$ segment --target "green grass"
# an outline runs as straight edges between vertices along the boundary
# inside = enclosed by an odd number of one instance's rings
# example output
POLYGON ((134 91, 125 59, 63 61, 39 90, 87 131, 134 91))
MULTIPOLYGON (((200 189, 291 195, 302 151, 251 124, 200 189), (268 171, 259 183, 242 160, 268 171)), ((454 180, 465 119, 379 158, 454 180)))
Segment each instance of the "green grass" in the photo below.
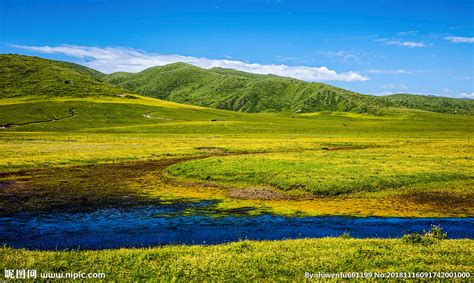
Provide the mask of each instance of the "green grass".
POLYGON ((472 100, 463 100, 451 98, 421 95, 401 94, 393 94, 380 98, 393 106, 410 108, 419 109, 423 109, 429 111, 444 113, 450 113, 467 114, 472 115, 474 105, 472 100))
MULTIPOLYGON (((157 201, 183 201, 215 200, 219 202, 209 213, 217 215, 244 208, 255 208, 252 213, 269 213, 287 215, 316 215, 427 217, 472 217, 474 213, 473 194, 472 118, 470 104, 421 97, 414 105, 406 105, 405 97, 399 102, 383 102, 383 109, 374 99, 320 84, 308 84, 285 78, 256 75, 221 69, 206 71, 180 64, 149 70, 151 77, 157 72, 163 73, 140 91, 145 94, 173 100, 247 112, 286 111, 278 113, 245 113, 180 104, 137 95, 103 82, 105 75, 78 65, 22 56, 0 55, 0 125, 9 125, 0 129, 0 213, 97 209, 113 206, 139 205, 157 201), (389 107, 399 105, 416 108, 421 103, 425 109, 442 112, 440 107, 453 114, 389 107), (229 96, 241 87, 248 91, 239 100, 229 96), (269 91, 284 94, 277 100, 269 99, 269 91), (303 104, 294 104, 291 99, 300 100, 309 107, 298 113, 303 104), (294 98, 287 98, 286 91, 297 94, 294 98), (158 93, 145 93, 156 90, 155 83, 161 87, 158 93), (206 83, 217 76, 216 85, 206 83), (373 108, 366 108, 368 98, 373 108), (308 112, 329 109, 338 111, 308 112), (378 115, 355 113, 368 112, 378 115)), ((214 280, 303 280, 304 272, 389 271, 473 271, 472 240, 445 240, 429 246, 408 244, 396 239, 373 239, 361 240, 333 238, 267 242, 244 242, 211 246, 172 246, 160 248, 93 251, 27 251, 19 249, 0 248, 0 268, 35 268, 41 271, 95 271, 107 273, 107 279, 126 280, 154 279, 191 281, 214 280)), ((110 75, 118 82, 131 76, 123 73, 110 75)))
POLYGON ((74 109, 74 117, 56 121, 23 125, 0 130, 0 170, 11 173, 2 180, 16 182, 16 186, 1 191, 5 201, 4 211, 24 211, 30 209, 50 209, 67 203, 80 205, 82 196, 90 203, 104 204, 117 203, 113 195, 173 199, 215 199, 220 201, 218 209, 235 209, 241 207, 255 207, 259 211, 283 214, 379 216, 472 216, 472 146, 471 117, 412 110, 392 110, 390 115, 380 116, 335 112, 326 112, 296 115, 263 113, 251 114, 183 105, 137 96, 133 98, 119 97, 85 98, 56 97, 44 101, 29 97, 4 99, 0 101, 0 124, 29 122, 67 115, 69 109, 74 109), (217 155, 229 155, 186 162, 153 172, 136 164, 137 176, 129 176, 118 186, 114 180, 122 176, 118 167, 104 168, 106 164, 139 161, 159 162, 172 158, 187 158, 217 155), (102 191, 91 190, 95 174, 102 171, 102 191), (81 166, 92 166, 88 171, 75 176, 70 171, 82 172, 81 166), (23 175, 25 171, 40 170, 26 179, 23 175), (70 190, 63 191, 64 183, 58 180, 68 180, 70 190), (42 191, 41 197, 35 192, 39 187, 42 191), (65 168, 59 171, 53 168, 65 168))
POLYGON ((447 182, 459 180, 474 180, 474 172, 472 168, 470 153, 472 149, 467 143, 458 143, 454 142, 448 145, 442 142, 433 141, 421 147, 403 143, 378 144, 334 144, 332 148, 323 145, 320 150, 316 148, 308 151, 261 154, 242 156, 216 157, 203 160, 190 161, 178 164, 168 168, 167 172, 172 175, 192 179, 196 181, 205 181, 242 187, 255 186, 272 187, 285 191, 300 189, 316 195, 335 195, 359 192, 370 192, 403 187, 420 184, 438 183, 441 187, 447 182))
POLYGON ((120 72, 106 76, 105 80, 129 90, 144 95, 177 102, 209 107, 247 112, 278 112, 285 111, 294 113, 324 111, 345 111, 383 115, 387 107, 402 107, 447 113, 472 115, 474 110, 474 101, 412 95, 377 97, 356 93, 329 85, 320 83, 310 83, 289 78, 270 75, 259 75, 242 72, 230 69, 214 68, 207 70, 183 63, 177 63, 159 67, 153 67, 137 73, 128 73, 120 72))
POLYGON ((97 71, 75 64, 57 61, 53 61, 36 57, 24 56, 18 55, 0 54, 0 98, 31 96, 38 97, 51 97, 68 95, 76 97, 97 96, 113 96, 127 94, 130 92, 118 87, 102 82, 101 78, 105 75, 97 71))
POLYGON ((247 281, 251 280, 276 281, 280 280, 303 281, 305 273, 374 272, 459 272, 474 272, 474 247, 471 240, 444 240, 432 245, 406 244, 397 239, 374 239, 364 240, 333 238, 319 239, 288 240, 280 241, 246 241, 222 245, 204 246, 171 246, 147 249, 127 249, 96 251, 32 251, 4 248, 0 248, 0 269, 35 269, 39 272, 71 272, 75 271, 90 272, 102 272, 106 274, 106 280, 131 281, 149 280, 170 281, 190 281, 195 282, 210 281, 247 281))

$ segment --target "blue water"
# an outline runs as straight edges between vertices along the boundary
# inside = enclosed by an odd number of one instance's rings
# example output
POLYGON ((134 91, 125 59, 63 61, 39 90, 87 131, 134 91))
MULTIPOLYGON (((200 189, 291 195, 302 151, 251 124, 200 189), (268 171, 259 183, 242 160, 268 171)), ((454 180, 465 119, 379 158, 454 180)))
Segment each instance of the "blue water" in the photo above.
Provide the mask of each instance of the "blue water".
POLYGON ((467 238, 474 239, 474 218, 384 218, 376 217, 362 218, 340 217, 287 217, 270 215, 252 216, 229 216, 213 217, 201 215, 184 216, 183 211, 190 206, 208 205, 205 203, 197 203, 188 205, 150 206, 125 209, 108 209, 96 211, 76 213, 18 214, 0 217, 0 244, 18 248, 55 250, 53 249, 100 249, 126 247, 141 247, 172 244, 215 244, 249 239, 256 240, 271 240, 305 238, 334 237, 347 232, 354 238, 386 238, 399 237, 408 232, 420 232, 424 229, 429 229, 431 224, 440 225, 448 234, 448 238, 467 238))

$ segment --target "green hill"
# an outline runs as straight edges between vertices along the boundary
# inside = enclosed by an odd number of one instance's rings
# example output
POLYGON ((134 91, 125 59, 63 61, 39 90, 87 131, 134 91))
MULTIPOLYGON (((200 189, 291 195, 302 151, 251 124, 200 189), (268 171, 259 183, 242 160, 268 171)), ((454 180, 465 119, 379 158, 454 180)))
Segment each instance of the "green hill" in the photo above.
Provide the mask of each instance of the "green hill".
POLYGON ((364 113, 378 113, 385 104, 374 97, 360 94, 321 83, 309 83, 289 78, 270 75, 257 75, 228 69, 218 68, 207 70, 183 63, 177 63, 159 67, 153 67, 136 74, 130 73, 115 73, 105 77, 106 81, 144 95, 171 101, 202 106, 246 112, 278 112, 282 111, 301 112, 330 111, 348 111, 364 113))
POLYGON ((61 96, 79 97, 100 96, 124 96, 131 92, 165 100, 187 104, 244 112, 286 112, 299 113, 329 111, 365 113, 380 115, 389 107, 417 109, 435 112, 470 115, 474 114, 474 101, 449 98, 400 94, 381 97, 365 95, 321 83, 311 83, 280 76, 254 74, 223 68, 202 69, 185 63, 176 63, 163 66, 150 68, 138 73, 119 72, 107 75, 100 72, 77 64, 21 55, 5 55, 0 55, 0 98, 30 96, 56 97, 61 96))
POLYGON ((380 99, 393 106, 406 108, 419 109, 435 112, 457 114, 464 114, 473 115, 474 106, 474 100, 467 100, 444 97, 429 96, 425 95, 400 94, 387 95, 389 96, 380 97, 380 99))
POLYGON ((214 68, 207 70, 183 63, 176 63, 160 67, 153 67, 138 73, 115 73, 105 77, 106 81, 145 95, 171 101, 215 108, 247 112, 278 112, 282 111, 299 112, 337 111, 379 114, 387 107, 396 107, 417 109, 445 113, 472 114, 474 102, 455 99, 412 95, 395 95, 383 97, 364 95, 321 83, 310 83, 290 78, 271 75, 261 75, 221 68, 214 68))
POLYGON ((77 64, 51 60, 35 57, 18 55, 2 54, 0 57, 0 98, 30 96, 45 96, 49 97, 62 96, 84 97, 87 96, 113 96, 126 93, 122 88, 103 82, 102 79, 105 75, 97 71, 77 64))

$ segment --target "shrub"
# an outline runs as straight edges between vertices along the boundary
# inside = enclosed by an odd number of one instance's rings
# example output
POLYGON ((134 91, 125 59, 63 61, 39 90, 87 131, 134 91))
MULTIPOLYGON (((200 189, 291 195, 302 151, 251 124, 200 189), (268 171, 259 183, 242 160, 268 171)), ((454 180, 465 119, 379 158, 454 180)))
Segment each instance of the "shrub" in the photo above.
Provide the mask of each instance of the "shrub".
POLYGON ((345 232, 339 236, 344 239, 348 239, 352 238, 352 237, 349 232, 345 232))
POLYGON ((436 242, 447 238, 447 233, 443 233, 442 227, 434 225, 431 225, 431 229, 427 231, 423 230, 423 232, 421 233, 413 233, 407 234, 402 237, 402 241, 406 243, 413 244, 417 244, 428 245, 436 243, 436 242))

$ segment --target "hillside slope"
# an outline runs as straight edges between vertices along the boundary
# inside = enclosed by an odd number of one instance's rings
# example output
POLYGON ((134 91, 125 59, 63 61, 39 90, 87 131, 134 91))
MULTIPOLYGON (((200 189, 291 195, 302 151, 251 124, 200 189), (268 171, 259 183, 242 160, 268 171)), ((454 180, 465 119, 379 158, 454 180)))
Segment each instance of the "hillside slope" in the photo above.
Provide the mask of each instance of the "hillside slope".
POLYGON ((380 99, 391 105, 398 107, 408 108, 415 109, 420 109, 435 112, 455 114, 462 114, 473 115, 474 109, 474 100, 466 100, 444 97, 429 96, 425 95, 401 94, 393 94, 386 96, 380 97, 380 99))
POLYGON ((259 75, 242 72, 229 69, 215 68, 207 70, 183 63, 176 63, 160 67, 153 67, 136 74, 123 72, 111 74, 105 78, 106 81, 144 95, 171 101, 215 108, 247 112, 278 112, 282 111, 301 112, 330 111, 347 111, 377 114, 385 104, 374 97, 355 93, 328 85, 320 83, 309 83, 289 78, 270 75, 259 75))
POLYGON ((126 93, 122 88, 106 83, 101 80, 105 75, 95 70, 79 65, 71 63, 44 59, 36 57, 18 55, 0 54, 0 98, 30 96, 45 96, 49 97, 62 96, 84 97, 87 96, 113 96, 126 93))
POLYGON ((245 112, 289 112, 298 113, 324 111, 352 112, 376 114, 382 114, 389 107, 418 109, 435 112, 470 115, 474 115, 474 100, 464 100, 440 97, 399 94, 381 97, 360 94, 325 84, 319 83, 310 83, 290 78, 271 75, 258 75, 229 69, 215 68, 207 70, 183 63, 177 63, 147 69, 139 73, 130 73, 120 72, 107 75, 100 72, 77 64, 28 56, 4 54, 0 56, 0 98, 30 96, 53 97, 126 96, 129 91, 164 100, 207 107, 245 112))
POLYGON ((223 109, 247 112, 277 112, 284 111, 297 112, 338 111, 380 114, 387 107, 407 108, 425 110, 435 112, 472 115, 474 111, 474 101, 426 96, 410 95, 395 95, 383 97, 364 95, 321 83, 311 83, 289 78, 270 75, 260 75, 243 72, 230 69, 214 68, 207 70, 183 63, 175 63, 159 67, 153 67, 138 73, 129 73, 121 72, 112 74, 105 77, 106 81, 144 95, 177 102, 223 109))

